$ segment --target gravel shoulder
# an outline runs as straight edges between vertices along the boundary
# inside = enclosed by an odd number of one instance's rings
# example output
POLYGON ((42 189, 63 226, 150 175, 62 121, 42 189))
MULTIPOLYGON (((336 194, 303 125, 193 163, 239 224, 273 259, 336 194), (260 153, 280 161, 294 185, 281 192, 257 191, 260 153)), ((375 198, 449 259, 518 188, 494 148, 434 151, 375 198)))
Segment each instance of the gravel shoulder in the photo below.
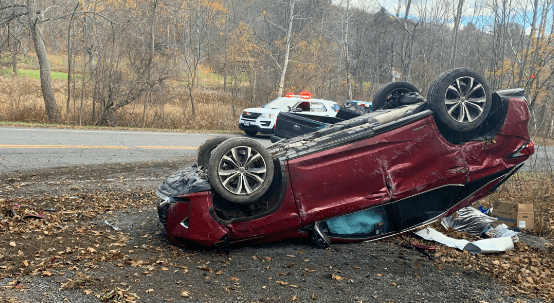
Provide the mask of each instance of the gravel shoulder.
POLYGON ((168 175, 193 162, 193 157, 167 161, 94 166, 84 166, 5 174, 0 176, 0 302, 144 302, 308 302, 533 302, 549 302, 554 296, 545 285, 550 273, 554 272, 553 254, 546 241, 530 237, 529 244, 517 243, 515 251, 500 255, 472 256, 417 239, 407 234, 375 242, 334 245, 327 249, 318 248, 306 241, 288 241, 256 246, 233 247, 229 255, 217 250, 192 247, 181 249, 167 242, 163 228, 157 220, 155 189, 168 175), (420 252, 410 245, 411 241, 437 247, 436 252, 420 252), (24 217, 41 213, 45 216, 42 220, 24 217))

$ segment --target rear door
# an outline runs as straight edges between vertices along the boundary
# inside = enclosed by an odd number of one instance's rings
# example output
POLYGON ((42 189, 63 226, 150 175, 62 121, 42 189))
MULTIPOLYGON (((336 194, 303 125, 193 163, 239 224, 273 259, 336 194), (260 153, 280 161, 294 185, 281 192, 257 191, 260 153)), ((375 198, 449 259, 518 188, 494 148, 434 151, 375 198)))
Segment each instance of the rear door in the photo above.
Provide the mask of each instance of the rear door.
MULTIPOLYGON (((427 215, 432 216, 431 212, 450 206, 453 202, 447 198, 436 205, 417 199, 412 202, 408 198, 430 191, 444 188, 440 197, 451 194, 455 196, 454 190, 466 183, 467 173, 467 166, 461 147, 446 142, 439 133, 432 117, 429 115, 419 120, 396 128, 391 124, 382 126, 394 129, 367 139, 294 159, 288 160, 288 168, 295 199, 303 224, 307 225, 317 221, 396 201, 402 201, 402 207, 396 207, 396 220, 404 221, 409 224, 427 219, 427 215)), ((399 229, 405 224, 398 224, 399 229)))

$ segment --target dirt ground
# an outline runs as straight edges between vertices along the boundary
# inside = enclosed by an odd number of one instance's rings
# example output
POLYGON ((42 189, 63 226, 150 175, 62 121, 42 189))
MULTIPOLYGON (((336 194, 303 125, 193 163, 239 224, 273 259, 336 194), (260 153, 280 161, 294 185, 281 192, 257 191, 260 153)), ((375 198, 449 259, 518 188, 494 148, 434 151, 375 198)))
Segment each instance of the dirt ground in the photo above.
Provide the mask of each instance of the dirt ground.
MULTIPOLYGON (((554 265, 552 246, 543 239, 524 235, 514 251, 497 255, 474 256, 418 239, 407 234, 376 242, 334 245, 327 249, 318 248, 307 241, 289 241, 257 246, 234 247, 228 255, 221 251, 197 247, 184 249, 177 248, 166 240, 164 231, 157 219, 155 189, 168 175, 192 162, 192 157, 169 161, 67 168, 0 175, 0 302, 292 302, 550 302, 554 297, 553 275, 554 265), (436 247, 436 251, 421 251, 410 245, 412 241, 436 247)), ((449 234, 459 237, 468 237, 450 230, 449 234)))

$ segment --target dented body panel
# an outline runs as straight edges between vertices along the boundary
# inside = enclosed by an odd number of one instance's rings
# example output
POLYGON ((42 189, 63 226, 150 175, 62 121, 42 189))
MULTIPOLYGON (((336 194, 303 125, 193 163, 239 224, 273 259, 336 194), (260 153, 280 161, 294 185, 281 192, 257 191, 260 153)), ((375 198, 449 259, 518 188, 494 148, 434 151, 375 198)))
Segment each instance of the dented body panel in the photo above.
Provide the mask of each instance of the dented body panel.
POLYGON ((529 114, 525 98, 505 97, 517 91, 506 91, 495 96, 501 109, 495 113, 494 123, 483 127, 485 134, 468 140, 454 141, 452 136, 442 133, 429 110, 415 110, 393 121, 385 121, 373 113, 367 123, 351 122, 352 126, 341 126, 339 130, 328 128, 316 134, 277 143, 267 149, 274 155, 275 166, 279 168, 267 193, 249 208, 223 200, 214 191, 205 191, 184 195, 185 201, 171 203, 167 211, 167 234, 170 241, 180 245, 184 239, 208 246, 226 241, 231 242, 261 243, 296 237, 308 238, 315 223, 321 221, 332 223, 367 216, 368 220, 375 220, 375 226, 369 226, 367 233, 344 235, 332 230, 333 224, 329 224, 329 236, 333 241, 346 242, 378 239, 416 228, 450 214, 490 194, 517 170, 534 151, 527 129, 529 114), (517 153, 527 147, 524 154, 517 153))

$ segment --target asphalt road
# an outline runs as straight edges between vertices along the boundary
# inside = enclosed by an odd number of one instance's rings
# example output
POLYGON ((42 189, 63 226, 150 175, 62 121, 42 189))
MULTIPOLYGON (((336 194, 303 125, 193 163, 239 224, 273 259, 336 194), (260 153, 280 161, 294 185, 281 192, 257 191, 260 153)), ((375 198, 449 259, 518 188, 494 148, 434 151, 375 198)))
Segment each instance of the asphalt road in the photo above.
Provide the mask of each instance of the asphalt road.
MULTIPOLYGON (((85 165, 139 162, 154 160, 164 160, 195 155, 198 147, 209 138, 219 136, 235 137, 240 135, 232 134, 195 133, 150 132, 130 131, 79 130, 69 129, 45 129, 0 127, 0 173, 37 169, 85 165)), ((255 137, 264 145, 270 145, 269 137, 263 136, 255 137)))
MULTIPOLYGON (((4 173, 37 169, 63 167, 78 165, 108 164, 140 162, 154 160, 165 160, 196 155, 196 150, 203 142, 212 137, 220 136, 235 137, 244 135, 234 134, 153 132, 130 131, 78 130, 70 129, 45 129, 0 127, 0 173, 4 173)), ((526 163, 521 171, 554 171, 554 147, 536 146, 535 154, 526 163)), ((268 136, 255 136, 265 147, 271 144, 268 136)))

